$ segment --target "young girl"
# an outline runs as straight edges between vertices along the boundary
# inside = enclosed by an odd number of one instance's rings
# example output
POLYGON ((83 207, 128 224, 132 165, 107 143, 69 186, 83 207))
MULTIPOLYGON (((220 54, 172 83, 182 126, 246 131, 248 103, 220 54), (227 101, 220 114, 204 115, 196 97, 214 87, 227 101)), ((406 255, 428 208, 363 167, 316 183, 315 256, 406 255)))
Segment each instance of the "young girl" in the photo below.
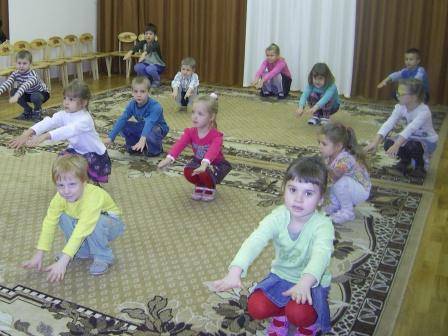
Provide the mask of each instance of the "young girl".
POLYGON ((298 103, 298 107, 296 112, 298 116, 303 116, 305 105, 307 102, 310 108, 309 112, 313 114, 313 117, 308 120, 308 124, 313 125, 325 124, 329 122, 330 115, 338 111, 340 105, 338 93, 335 83, 335 78, 326 63, 316 63, 311 70, 308 77, 308 83, 303 92, 298 103))
POLYGON ((333 222, 337 224, 341 224, 348 221, 353 220, 355 217, 353 206, 365 201, 369 197, 371 185, 370 178, 366 168, 366 163, 364 151, 357 143, 356 137, 354 131, 351 127, 347 127, 340 123, 328 123, 321 129, 319 137, 319 147, 321 155, 325 159, 328 169, 330 177, 333 182, 330 188, 330 204, 326 209, 327 214, 329 214, 333 222))
POLYGON ((27 130, 9 143, 12 148, 19 148, 25 145, 30 147, 34 147, 47 140, 55 141, 68 140, 69 144, 68 148, 60 154, 70 153, 81 155, 86 158, 89 164, 89 168, 88 173, 91 180, 96 183, 103 183, 108 182, 108 176, 111 172, 111 162, 105 147, 98 134, 95 129, 94 121, 91 115, 88 111, 88 103, 91 96, 89 87, 83 82, 78 80, 74 80, 68 86, 64 88, 64 98, 63 102, 64 110, 57 112, 51 117, 47 117, 27 130))
POLYGON ((31 259, 23 264, 23 268, 41 270, 44 253, 51 250, 51 246, 53 242, 56 225, 59 225, 64 233, 66 244, 58 260, 43 270, 48 272, 47 280, 51 282, 63 280, 66 269, 71 259, 94 259, 89 269, 91 275, 99 275, 104 274, 112 263, 114 258, 109 242, 114 240, 124 232, 124 225, 121 219, 121 211, 106 191, 99 187, 86 183, 88 179, 87 171, 88 163, 82 156, 68 154, 57 158, 52 167, 52 178, 57 188, 57 194, 53 197, 42 225, 42 229, 37 246, 37 251, 31 259))
POLYGON ((395 107, 391 115, 382 126, 371 143, 365 147, 366 152, 375 151, 379 143, 384 140, 384 148, 389 156, 400 158, 396 168, 404 174, 408 174, 408 169, 413 159, 415 163, 415 169, 409 174, 416 177, 424 177, 426 173, 425 167, 429 164, 430 157, 436 148, 438 140, 438 136, 433 127, 431 112, 428 106, 423 103, 425 95, 423 84, 420 80, 413 78, 399 81, 397 95, 399 102, 395 107), (396 137, 392 138, 387 137, 388 134, 401 119, 405 120, 407 125, 396 137))
POLYGON ((292 79, 291 78, 291 74, 284 58, 280 56, 280 47, 272 42, 265 50, 266 58, 262 63, 255 75, 255 79, 252 85, 259 89, 261 97, 266 97, 272 95, 276 95, 280 99, 286 98, 289 93, 292 79))
POLYGON ((166 69, 166 65, 162 58, 160 47, 157 36, 157 26, 151 23, 145 27, 144 35, 146 39, 140 42, 124 56, 123 60, 127 60, 136 52, 142 52, 137 64, 135 65, 134 69, 138 76, 148 76, 151 82, 153 87, 160 87, 160 74, 166 69))
POLYGON ((228 274, 223 279, 215 281, 213 285, 217 291, 224 291, 233 288, 242 288, 240 277, 245 275, 250 265, 272 238, 275 249, 275 258, 271 265, 271 273, 257 285, 247 301, 248 313, 255 319, 265 319, 274 317, 267 331, 268 336, 287 336, 289 322, 298 328, 298 334, 314 335, 319 329, 324 333, 330 330, 330 316, 327 298, 330 286, 331 276, 328 268, 333 250, 334 230, 331 220, 317 209, 323 202, 327 181, 327 170, 323 162, 318 157, 303 157, 292 162, 286 172, 283 183, 284 195, 284 205, 278 207, 260 222, 259 226, 246 240, 231 263, 228 274))
POLYGON ((203 95, 196 98, 192 107, 192 117, 193 127, 185 129, 183 134, 170 150, 166 158, 159 162, 158 168, 163 169, 171 165, 186 146, 191 145, 193 151, 194 157, 184 168, 184 175, 188 181, 195 185, 192 197, 195 200, 210 201, 214 200, 216 191, 216 185, 220 183, 232 168, 229 162, 225 160, 222 152, 223 140, 223 134, 217 130, 216 118, 218 109, 217 95, 213 93, 209 96, 203 95))

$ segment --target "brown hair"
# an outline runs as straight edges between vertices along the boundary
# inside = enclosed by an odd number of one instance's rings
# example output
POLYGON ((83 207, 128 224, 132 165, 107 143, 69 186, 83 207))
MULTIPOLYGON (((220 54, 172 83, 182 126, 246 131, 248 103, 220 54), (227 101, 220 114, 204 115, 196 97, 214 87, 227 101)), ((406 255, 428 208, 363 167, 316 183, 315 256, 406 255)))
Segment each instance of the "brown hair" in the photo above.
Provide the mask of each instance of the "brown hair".
POLYGON ((76 79, 75 79, 69 83, 66 87, 64 87, 63 93, 64 97, 67 96, 73 98, 78 98, 87 101, 86 108, 87 110, 88 108, 88 103, 91 98, 91 93, 90 89, 86 83, 80 80, 76 79))
POLYGON ((308 83, 309 85, 313 85, 313 77, 320 76, 324 77, 325 79, 325 85, 326 87, 332 85, 335 81, 335 79, 331 71, 326 63, 316 63, 312 68, 308 76, 308 83))
POLYGON ((148 90, 150 90, 151 86, 151 81, 148 77, 144 76, 137 76, 132 80, 131 85, 131 86, 133 89, 135 85, 145 84, 148 90))
POLYGON ((406 90, 409 95, 413 95, 417 97, 419 101, 420 102, 424 101, 425 95, 425 93, 422 81, 418 79, 414 78, 409 78, 407 79, 403 79, 398 81, 398 86, 405 86, 406 90))
POLYGON ((58 179, 64 174, 68 173, 72 173, 83 182, 88 181, 88 163, 86 159, 79 155, 66 154, 68 155, 59 156, 53 163, 52 170, 52 181, 56 184, 58 179))
POLYGON ((302 157, 295 160, 290 164, 285 173, 282 186, 282 191, 284 191, 286 185, 289 181, 297 179, 299 182, 306 183, 310 183, 314 184, 318 186, 322 197, 325 193, 327 188, 327 184, 328 172, 325 164, 321 158, 317 156, 310 157, 302 157))
POLYGON ((196 66, 196 62, 194 58, 191 57, 187 57, 183 59, 182 58, 181 65, 188 66, 189 66, 194 70, 196 66))
POLYGON ((30 51, 26 50, 21 50, 17 52, 16 57, 16 61, 20 59, 25 59, 32 63, 32 55, 30 51))

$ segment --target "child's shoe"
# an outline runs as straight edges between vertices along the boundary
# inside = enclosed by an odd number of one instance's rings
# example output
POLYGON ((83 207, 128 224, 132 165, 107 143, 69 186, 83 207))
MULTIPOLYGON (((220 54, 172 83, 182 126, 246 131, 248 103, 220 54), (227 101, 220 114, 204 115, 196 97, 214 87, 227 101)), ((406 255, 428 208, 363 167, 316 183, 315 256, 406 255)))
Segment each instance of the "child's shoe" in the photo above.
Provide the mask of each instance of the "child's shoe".
POLYGON ((355 215, 353 210, 341 209, 337 211, 330 215, 330 217, 335 224, 342 224, 346 222, 351 221, 355 219, 355 215))
POLYGON ((407 175, 409 164, 410 166, 410 162, 408 161, 401 160, 392 167, 397 170, 403 174, 403 175, 407 175))
POLYGON ((34 122, 38 122, 42 120, 41 113, 42 115, 42 109, 36 109, 38 110, 34 110, 32 114, 31 118, 34 122))
POLYGON ((264 91, 260 91, 260 96, 263 97, 268 97, 272 94, 270 92, 264 91))
POLYGON ((330 121, 330 119, 328 118, 320 118, 320 123, 321 125, 325 125, 329 123, 330 121))
POLYGON ((294 335, 295 336, 315 336, 319 330, 318 325, 317 323, 314 324, 308 327, 298 327, 294 335))
POLYGON ((28 120, 32 119, 32 111, 30 111, 24 110, 21 115, 20 115, 15 119, 22 120, 28 120))
POLYGON ((89 273, 92 275, 101 275, 105 274, 108 270, 109 266, 110 265, 106 263, 101 261, 97 261, 93 260, 95 261, 90 265, 89 269, 89 273))
POLYGON ((422 167, 417 167, 409 173, 410 176, 418 178, 425 178, 426 174, 426 170, 422 167))
POLYGON ((286 316, 276 316, 278 317, 273 317, 271 322, 267 329, 267 335, 270 336, 287 336, 288 334, 288 328, 289 324, 286 316))
POLYGON ((286 97, 283 93, 279 93, 277 96, 279 100, 287 99, 286 98, 286 97))
POLYGON ((193 200, 199 201, 202 200, 203 194, 203 192, 204 188, 196 186, 195 187, 191 196, 193 200))
POLYGON ((203 188, 202 201, 204 201, 209 202, 214 200, 215 199, 216 189, 203 188))
POLYGON ((310 125, 319 125, 320 123, 320 118, 316 117, 313 117, 311 118, 306 122, 310 125))

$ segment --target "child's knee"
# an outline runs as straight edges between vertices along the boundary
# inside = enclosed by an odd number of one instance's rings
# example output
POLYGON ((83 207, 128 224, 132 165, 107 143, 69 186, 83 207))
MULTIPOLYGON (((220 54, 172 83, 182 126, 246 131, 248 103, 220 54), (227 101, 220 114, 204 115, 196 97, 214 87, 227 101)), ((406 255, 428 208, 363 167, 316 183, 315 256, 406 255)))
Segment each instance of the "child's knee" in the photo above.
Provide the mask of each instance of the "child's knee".
POLYGON ((315 310, 312 305, 308 304, 298 304, 294 301, 291 300, 285 307, 285 313, 288 319, 288 321, 299 327, 307 327, 311 325, 316 322, 317 318, 317 314, 315 310))

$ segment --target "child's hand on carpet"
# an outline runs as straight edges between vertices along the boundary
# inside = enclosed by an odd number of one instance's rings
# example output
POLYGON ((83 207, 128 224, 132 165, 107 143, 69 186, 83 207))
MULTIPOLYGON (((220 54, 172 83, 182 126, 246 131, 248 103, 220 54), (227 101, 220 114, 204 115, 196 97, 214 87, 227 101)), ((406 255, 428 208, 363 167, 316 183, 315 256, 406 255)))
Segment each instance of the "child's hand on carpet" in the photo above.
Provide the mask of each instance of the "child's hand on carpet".
POLYGON ((105 138, 107 139, 103 139, 103 142, 106 147, 108 147, 114 142, 109 138, 105 138))
POLYGON ((302 107, 298 107, 296 111, 296 115, 299 117, 301 117, 304 113, 304 108, 302 107))
POLYGON ((44 269, 45 272, 49 272, 47 279, 50 282, 55 282, 63 280, 65 274, 66 268, 70 260, 69 256, 63 253, 59 259, 58 260, 58 261, 49 266, 44 269))
POLYGON ((215 291, 226 291, 230 289, 237 288, 243 288, 243 286, 241 280, 241 276, 242 270, 241 268, 236 266, 232 266, 229 270, 228 274, 222 279, 221 280, 217 280, 212 283, 212 285, 215 291))
POLYGON ((18 149, 24 145, 26 144, 26 143, 31 137, 34 133, 35 132, 31 129, 27 129, 29 130, 26 130, 19 136, 10 141, 8 144, 9 147, 14 149, 18 149))
POLYGON ((157 169, 163 170, 167 169, 172 163, 173 161, 170 157, 166 157, 166 158, 160 161, 157 166, 159 168, 157 169))
POLYGON ((42 264, 44 252, 42 250, 38 250, 30 260, 26 261, 22 264, 22 267, 26 269, 35 269, 39 271, 42 269, 42 264))
POLYGON ((38 136, 33 137, 26 142, 27 147, 33 147, 37 146, 43 142, 50 139, 51 137, 49 133, 45 133, 38 136))

